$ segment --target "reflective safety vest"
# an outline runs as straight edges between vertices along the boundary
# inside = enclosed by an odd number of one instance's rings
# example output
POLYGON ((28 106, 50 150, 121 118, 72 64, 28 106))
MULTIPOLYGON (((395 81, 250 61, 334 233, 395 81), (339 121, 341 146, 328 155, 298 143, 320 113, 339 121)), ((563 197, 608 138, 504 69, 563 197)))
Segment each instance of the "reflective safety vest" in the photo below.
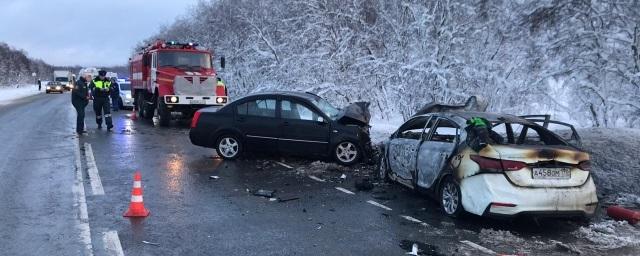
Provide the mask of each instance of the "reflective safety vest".
POLYGON ((98 80, 94 80, 93 82, 95 86, 95 88, 103 90, 109 90, 111 86, 111 82, 109 81, 98 80))

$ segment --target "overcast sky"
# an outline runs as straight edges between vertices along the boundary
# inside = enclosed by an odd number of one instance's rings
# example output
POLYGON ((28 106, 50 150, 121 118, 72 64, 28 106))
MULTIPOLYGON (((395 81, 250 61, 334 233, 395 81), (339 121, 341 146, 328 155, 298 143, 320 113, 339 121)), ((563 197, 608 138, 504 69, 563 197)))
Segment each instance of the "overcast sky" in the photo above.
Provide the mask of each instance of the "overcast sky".
POLYGON ((195 5, 199 0, 0 0, 0 41, 7 43, 15 48, 26 50, 30 57, 42 59, 49 64, 58 65, 103 66, 121 65, 126 63, 134 46, 140 41, 152 35, 159 30, 161 25, 168 25, 177 17, 185 15, 188 9, 195 5))

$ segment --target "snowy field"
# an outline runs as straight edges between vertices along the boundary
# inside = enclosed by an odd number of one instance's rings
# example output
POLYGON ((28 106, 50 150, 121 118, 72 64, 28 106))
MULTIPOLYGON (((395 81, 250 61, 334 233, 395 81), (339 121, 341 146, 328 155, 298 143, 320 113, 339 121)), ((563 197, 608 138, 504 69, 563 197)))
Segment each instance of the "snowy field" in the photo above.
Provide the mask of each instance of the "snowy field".
POLYGON ((17 99, 18 99, 38 94, 44 93, 44 88, 42 88, 42 91, 38 91, 37 85, 29 84, 22 84, 24 85, 4 86, 0 86, 0 105, 4 105, 8 104, 17 99))

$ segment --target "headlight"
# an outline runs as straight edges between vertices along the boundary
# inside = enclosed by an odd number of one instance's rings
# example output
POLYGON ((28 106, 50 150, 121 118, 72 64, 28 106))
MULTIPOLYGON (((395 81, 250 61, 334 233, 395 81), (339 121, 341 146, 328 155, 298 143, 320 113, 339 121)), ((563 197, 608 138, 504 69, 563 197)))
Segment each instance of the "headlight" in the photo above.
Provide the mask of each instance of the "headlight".
POLYGON ((51 89, 51 87, 49 86, 46 87, 47 89, 51 89))
POLYGON ((57 86, 56 89, 59 90, 62 88, 59 86, 57 86))
POLYGON ((125 98, 129 99, 133 98, 132 97, 130 93, 126 93, 128 94, 125 94, 125 98))
POLYGON ((226 103, 227 99, 223 97, 217 97, 216 100, 217 103, 226 103))
POLYGON ((175 96, 171 96, 169 99, 169 102, 173 103, 177 103, 179 99, 177 99, 179 98, 175 96))

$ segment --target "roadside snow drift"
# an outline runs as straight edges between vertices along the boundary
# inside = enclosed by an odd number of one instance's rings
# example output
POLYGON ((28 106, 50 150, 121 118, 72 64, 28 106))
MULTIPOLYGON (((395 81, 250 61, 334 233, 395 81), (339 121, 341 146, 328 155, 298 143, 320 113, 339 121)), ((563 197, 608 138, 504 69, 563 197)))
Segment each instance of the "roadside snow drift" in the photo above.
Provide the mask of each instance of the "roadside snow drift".
POLYGON ((43 87, 43 91, 38 91, 37 85, 33 85, 29 84, 30 85, 18 85, 6 87, 0 87, 0 105, 5 105, 10 103, 14 100, 45 92, 43 87))

